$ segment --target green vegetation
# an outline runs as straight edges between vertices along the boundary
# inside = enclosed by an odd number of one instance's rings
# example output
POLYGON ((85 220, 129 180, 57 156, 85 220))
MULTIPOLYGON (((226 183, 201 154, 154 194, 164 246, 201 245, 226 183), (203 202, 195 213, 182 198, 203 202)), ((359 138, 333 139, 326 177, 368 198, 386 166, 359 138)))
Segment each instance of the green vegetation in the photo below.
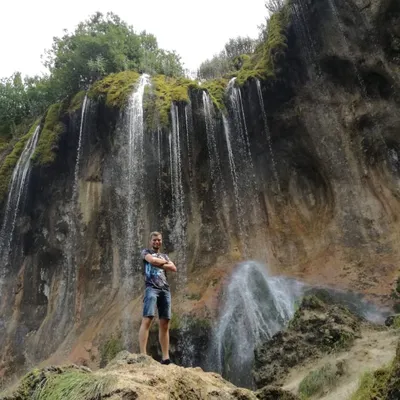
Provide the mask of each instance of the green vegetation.
POLYGON ((400 315, 398 315, 394 317, 392 327, 395 329, 400 329, 400 315))
POLYGON ((103 97, 107 106, 121 108, 126 104, 127 100, 140 76, 136 71, 123 71, 123 72, 112 74, 101 80, 95 83, 89 92, 89 96, 92 98, 98 98, 103 97))
POLYGON ((33 399, 38 400, 76 400, 74 399, 90 400, 100 398, 106 392, 107 388, 111 385, 114 378, 112 376, 102 375, 95 375, 90 372, 71 370, 58 374, 47 376, 45 383, 38 387, 33 395, 33 399))
POLYGON ((224 99, 227 85, 229 80, 221 78, 219 79, 211 80, 206 82, 202 84, 201 88, 207 91, 214 105, 217 109, 221 110, 225 109, 224 99))
POLYGON ((396 313, 400 313, 400 277, 396 280, 395 284, 395 288, 392 291, 391 296, 393 299, 395 303, 394 304, 394 310, 396 313))
POLYGON ((337 367, 329 363, 327 363, 320 368, 316 370, 310 372, 301 382, 299 386, 299 395, 302 400, 306 400, 316 395, 320 395, 325 392, 331 389, 336 385, 340 371, 337 367))
POLYGON ((383 395, 386 391, 389 379, 391 375, 391 366, 379 369, 374 372, 368 372, 364 373, 360 381, 360 385, 356 392, 352 395, 351 400, 363 400, 384 399, 383 395))
POLYGON ((13 171, 24 149, 27 142, 34 132, 39 122, 39 119, 32 126, 28 133, 19 139, 14 146, 11 152, 4 160, 0 168, 0 203, 4 200, 7 194, 13 171))
POLYGON ((233 71, 240 69, 240 58, 245 55, 249 55, 253 53, 258 42, 259 41, 246 37, 239 37, 235 38, 231 38, 225 45, 223 50, 219 54, 215 55, 212 59, 204 61, 200 66, 197 75, 200 80, 218 79, 226 76, 233 71))
POLYGON ((71 114, 75 112, 81 108, 86 94, 86 91, 82 90, 77 93, 76 94, 71 100, 68 108, 68 112, 71 114))
POLYGON ((56 157, 56 151, 60 134, 61 134, 65 126, 59 121, 64 111, 64 103, 57 103, 50 106, 47 112, 42 131, 41 132, 37 146, 32 158, 33 163, 37 165, 47 165, 53 163, 56 157))
POLYGON ((101 347, 100 351, 101 359, 100 364, 102 365, 106 365, 113 359, 114 359, 117 354, 123 350, 123 346, 119 338, 112 336, 111 338, 104 343, 101 347))
MULTIPOLYGON (((100 95, 106 92, 110 105, 115 103, 113 96, 123 103, 125 89, 129 89, 130 79, 135 70, 136 74, 144 72, 151 74, 163 74, 170 77, 183 77, 183 68, 179 56, 174 52, 170 52, 159 48, 155 36, 144 31, 139 33, 113 13, 103 14, 97 12, 87 20, 79 24, 74 32, 67 32, 61 37, 55 37, 51 49, 47 50, 44 59, 44 65, 49 69, 50 74, 42 77, 36 76, 23 78, 19 72, 14 73, 11 77, 0 79, 0 147, 5 142, 16 136, 17 127, 27 119, 31 122, 33 118, 44 113, 50 105, 70 98, 111 74, 125 71, 129 71, 121 80, 117 79, 116 83, 121 93, 111 93, 111 87, 97 86, 100 95), (124 82, 125 77, 130 78, 124 82)), ((68 112, 74 112, 80 105, 79 101, 83 99, 81 93, 72 99, 68 112)))
POLYGON ((287 47, 287 38, 286 33, 290 19, 290 7, 287 0, 284 5, 284 0, 266 0, 265 5, 271 16, 260 28, 260 34, 257 40, 251 39, 248 37, 239 37, 235 39, 230 39, 223 50, 211 59, 202 63, 198 71, 198 78, 204 80, 222 78, 228 79, 236 76, 238 85, 243 85, 247 80, 252 78, 265 79, 275 79, 277 70, 276 65, 278 59, 284 55, 287 47))
POLYGON ((189 96, 188 92, 189 88, 194 88, 198 86, 195 82, 185 78, 177 78, 167 77, 163 75, 157 75, 152 78, 152 83, 153 91, 147 93, 147 98, 145 102, 144 107, 148 125, 149 126, 154 128, 154 121, 158 120, 162 127, 167 127, 170 125, 169 114, 172 102, 178 102, 189 103, 189 96), (156 111, 157 115, 154 114, 156 111))
POLYGON ((17 390, 13 394, 13 398, 17 398, 21 400, 73 400, 78 399, 87 400, 91 400, 99 398, 104 395, 112 383, 113 377, 105 375, 96 375, 87 370, 72 366, 70 367, 52 367, 41 370, 36 369, 24 376, 17 390))
POLYGON ((290 15, 290 10, 289 6, 285 6, 278 12, 274 13, 268 21, 266 29, 266 40, 259 44, 252 55, 245 59, 241 68, 237 75, 237 81, 239 85, 243 85, 248 79, 253 78, 266 79, 275 77, 276 71, 276 60, 283 55, 287 47, 287 42, 286 31, 289 23, 290 15))

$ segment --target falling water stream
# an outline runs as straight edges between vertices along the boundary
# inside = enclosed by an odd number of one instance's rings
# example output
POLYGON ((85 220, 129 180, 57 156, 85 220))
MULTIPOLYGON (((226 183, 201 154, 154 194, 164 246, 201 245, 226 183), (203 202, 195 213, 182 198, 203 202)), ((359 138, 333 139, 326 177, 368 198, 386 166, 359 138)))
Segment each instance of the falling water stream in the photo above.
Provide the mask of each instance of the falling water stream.
POLYGON ((202 95, 207 139, 207 146, 209 155, 210 171, 211 183, 215 206, 217 210, 221 208, 223 217, 228 218, 228 214, 227 193, 221 170, 221 166, 216 137, 216 126, 214 106, 208 94, 204 90, 202 95))
POLYGON ((6 204, 3 222, 0 234, 0 281, 5 272, 2 268, 6 267, 8 263, 9 254, 15 228, 15 226, 24 190, 29 181, 30 165, 31 165, 30 160, 36 148, 39 136, 40 126, 38 125, 30 138, 29 138, 12 174, 11 182, 9 187, 7 204, 6 204))
POLYGON ((187 247, 186 228, 186 223, 185 200, 183 187, 182 170, 181 132, 180 125, 179 110, 177 105, 173 104, 171 106, 172 130, 170 145, 171 170, 172 194, 172 203, 173 225, 171 235, 171 239, 176 249, 176 261, 180 268, 180 279, 186 279, 186 251, 187 247))
POLYGON ((257 94, 258 92, 259 102, 260 106, 264 123, 264 127, 267 138, 272 164, 272 167, 274 176, 277 186, 279 193, 280 191, 280 185, 277 172, 276 164, 273 152, 271 136, 270 130, 269 129, 267 117, 264 104, 261 87, 260 81, 256 78, 257 94))
POLYGON ((247 249, 247 240, 244 227, 244 208, 242 202, 242 197, 239 191, 239 182, 235 160, 233 153, 231 142, 229 123, 227 117, 224 115, 222 115, 223 123, 223 128, 228 151, 228 157, 233 186, 233 193, 235 201, 236 214, 239 233, 241 240, 244 244, 244 254, 246 257, 247 249))
POLYGON ((303 286, 300 282, 286 278, 270 276, 265 265, 252 261, 247 261, 240 264, 232 275, 224 294, 220 316, 214 330, 211 351, 212 356, 211 369, 217 371, 232 382, 238 385, 248 387, 252 386, 251 370, 253 361, 253 351, 256 345, 269 338, 284 327, 293 315, 295 310, 295 302, 301 295, 303 286))
POLYGON ((127 134, 128 141, 127 146, 127 169, 125 172, 127 206, 126 211, 126 229, 124 237, 125 252, 123 262, 123 270, 125 277, 132 277, 133 272, 132 265, 132 261, 135 257, 138 250, 136 244, 141 242, 141 235, 143 227, 143 215, 144 195, 143 191, 144 173, 144 132, 143 109, 143 100, 145 87, 150 83, 149 75, 145 74, 141 76, 136 88, 129 99, 126 115, 124 130, 127 134))

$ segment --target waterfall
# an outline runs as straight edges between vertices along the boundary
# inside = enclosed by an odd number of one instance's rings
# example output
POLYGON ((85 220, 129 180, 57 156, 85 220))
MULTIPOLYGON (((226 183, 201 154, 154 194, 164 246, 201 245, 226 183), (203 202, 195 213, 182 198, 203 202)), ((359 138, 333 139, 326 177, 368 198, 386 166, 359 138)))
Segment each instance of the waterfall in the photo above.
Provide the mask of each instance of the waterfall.
POLYGON ((253 360, 253 351, 256 346, 282 329, 294 314, 295 308, 295 301, 301 296, 303 284, 294 280, 282 277, 270 277, 265 265, 252 261, 247 261, 240 264, 232 275, 224 294, 223 305, 217 324, 214 329, 212 346, 210 367, 235 384, 241 386, 252 387, 251 371, 253 360))
POLYGON ((216 138, 216 130, 214 106, 207 92, 204 91, 202 96, 205 120, 207 140, 207 146, 209 155, 210 171, 210 175, 213 195, 216 209, 222 208, 222 212, 225 217, 228 215, 227 195, 224 180, 222 174, 221 167, 216 138))
POLYGON ((158 178, 157 176, 158 184, 159 208, 158 215, 159 221, 163 220, 162 219, 163 202, 162 195, 162 140, 161 142, 162 136, 162 129, 158 125, 157 130, 157 151, 158 173, 158 178))
POLYGON ((85 118, 86 111, 89 106, 87 94, 86 94, 82 105, 81 118, 79 135, 77 153, 75 166, 74 177, 73 195, 72 197, 75 204, 77 200, 78 190, 79 173, 80 167, 81 154, 82 142, 82 136, 84 126, 85 118))
MULTIPOLYGON (((170 136, 171 182, 172 180, 172 200, 173 226, 171 234, 171 240, 174 246, 176 256, 176 263, 179 269, 179 280, 178 287, 182 290, 186 289, 187 279, 187 272, 186 268, 187 260, 187 242, 186 223, 185 200, 183 187, 182 172, 181 132, 180 127, 179 109, 177 105, 171 104, 172 132, 170 136)), ((195 348, 189 330, 189 321, 184 315, 180 324, 179 346, 182 350, 182 364, 185 366, 192 366, 192 361, 195 348)), ((185 108, 185 124, 187 129, 187 114, 185 108)))
POLYGON ((192 189, 193 170, 192 159, 192 145, 191 140, 193 133, 193 126, 192 105, 189 101, 189 104, 185 105, 185 121, 186 135, 186 139, 188 162, 189 172, 190 188, 192 189))
POLYGON ((184 195, 182 175, 182 160, 179 115, 179 110, 177 105, 173 104, 171 106, 172 130, 170 145, 172 196, 172 202, 173 224, 171 236, 172 241, 176 250, 176 261, 180 268, 180 280, 186 278, 186 250, 187 246, 186 223, 185 200, 184 195))
POLYGON ((228 116, 223 119, 225 131, 230 133, 226 137, 229 158, 231 166, 231 174, 234 181, 234 189, 238 214, 239 230, 241 230, 242 236, 241 241, 244 245, 244 250, 245 254, 251 252, 252 258, 267 259, 266 247, 258 245, 264 242, 267 236, 266 227, 267 225, 265 208, 261 207, 258 185, 257 185, 254 165, 251 152, 250 143, 242 97, 240 88, 235 87, 235 77, 229 83, 227 87, 227 104, 228 116))
POLYGON ((8 259, 14 232, 15 228, 15 225, 24 191, 29 180, 30 166, 30 160, 36 148, 40 130, 40 125, 38 125, 33 134, 28 140, 13 172, 9 188, 7 204, 5 209, 4 218, 0 234, 0 255, 1 267, 6 267, 8 263, 8 259))
POLYGON ((223 128, 228 151, 228 157, 230 169, 233 185, 233 193, 235 201, 235 205, 239 232, 239 236, 244 243, 245 249, 245 255, 246 253, 246 240, 244 228, 244 210, 240 193, 239 192, 239 184, 238 175, 236 169, 235 160, 232 149, 230 134, 230 130, 228 121, 225 115, 222 115, 223 123, 223 128))
POLYGON ((316 74, 317 78, 321 78, 321 71, 319 65, 317 61, 317 52, 315 46, 315 44, 310 32, 309 25, 305 18, 305 13, 309 12, 309 8, 307 4, 302 0, 296 0, 291 3, 291 8, 294 16, 293 20, 294 24, 293 24, 296 35, 299 39, 300 45, 304 51, 305 61, 308 66, 312 66, 316 74))
POLYGON ((145 74, 141 76, 136 88, 130 97, 126 111, 124 130, 128 133, 127 154, 127 160, 125 174, 126 190, 125 197, 127 202, 126 213, 126 222, 124 239, 125 249, 123 264, 125 276, 132 277, 133 272, 132 265, 132 260, 137 259, 138 245, 142 239, 141 235, 143 228, 143 209, 144 157, 144 148, 143 150, 144 138, 143 101, 145 87, 149 84, 149 76, 145 74))
POLYGON ((266 113, 262 94, 260 81, 256 78, 257 94, 258 92, 259 102, 260 106, 264 123, 264 127, 267 138, 271 159, 273 172, 274 176, 277 186, 279 193, 280 191, 280 185, 277 172, 276 163, 274 157, 272 146, 271 134, 269 129, 267 117, 266 113))
POLYGON ((245 160, 247 164, 251 169, 252 174, 254 179, 254 170, 250 148, 250 145, 248 132, 243 103, 240 89, 235 87, 236 78, 232 78, 228 84, 227 88, 229 103, 233 113, 234 124, 236 128, 241 139, 240 147, 241 149, 241 155, 245 160))

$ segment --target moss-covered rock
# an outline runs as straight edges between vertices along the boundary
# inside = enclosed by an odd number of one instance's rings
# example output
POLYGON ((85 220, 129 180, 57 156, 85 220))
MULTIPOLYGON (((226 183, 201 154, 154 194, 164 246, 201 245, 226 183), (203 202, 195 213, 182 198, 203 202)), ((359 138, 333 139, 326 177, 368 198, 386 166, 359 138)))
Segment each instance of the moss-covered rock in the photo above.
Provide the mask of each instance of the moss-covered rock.
POLYGON ((258 45, 253 55, 242 60, 243 64, 237 75, 237 83, 242 86, 248 79, 253 78, 264 79, 275 78, 276 74, 276 61, 284 54, 287 47, 287 31, 290 20, 290 8, 288 4, 282 8, 282 10, 273 14, 268 22, 266 40, 258 45))
POLYGON ((13 147, 12 151, 5 158, 0 168, 0 203, 4 200, 7 194, 13 171, 24 149, 26 144, 29 139, 33 134, 40 121, 41 120, 37 120, 31 127, 28 133, 22 137, 17 141, 13 147))
POLYGON ((186 104, 189 102, 189 88, 197 88, 196 82, 185 78, 173 78, 162 75, 158 75, 151 78, 152 85, 146 93, 146 98, 144 103, 144 107, 147 126, 152 129, 156 128, 156 123, 158 123, 160 127, 168 127, 170 124, 170 117, 169 119, 171 105, 173 102, 178 103, 180 102, 186 104))
POLYGON ((111 74, 105 78, 95 83, 88 92, 88 97, 96 99, 102 98, 105 100, 105 104, 109 107, 122 109, 126 105, 130 94, 131 94, 140 76, 140 74, 135 71, 125 71, 117 73, 111 74))
POLYGON ((257 387, 261 387, 271 384, 280 384, 291 368, 305 361, 333 351, 340 351, 349 348, 360 335, 361 327, 364 321, 350 312, 347 308, 337 304, 329 305, 316 296, 307 296, 303 300, 286 330, 278 333, 269 340, 257 348, 255 352, 255 365, 253 373, 257 387))
POLYGON ((71 399, 92 400, 100 398, 108 390, 113 381, 112 376, 92 374, 89 369, 72 365, 64 367, 48 367, 41 370, 36 369, 26 375, 21 381, 18 387, 14 393, 8 396, 3 397, 4 400, 66 400, 71 399))
POLYGON ((86 93, 87 92, 83 90, 79 92, 71 99, 71 100, 68 107, 68 113, 72 114, 73 113, 79 110, 82 106, 86 93))
POLYGON ((221 110, 225 109, 224 99, 228 82, 228 80, 224 78, 207 81, 202 84, 201 88, 207 91, 214 105, 217 109, 221 110))
POLYGON ((61 118, 64 112, 65 103, 56 103, 49 107, 45 119, 44 123, 38 142, 36 149, 32 157, 32 160, 35 165, 47 165, 53 163, 56 157, 56 153, 58 149, 58 144, 59 138, 64 129, 64 125, 61 121, 61 118))
MULTIPOLYGON (((164 366, 145 355, 138 355, 122 352, 104 369, 93 372, 87 368, 75 366, 59 367, 49 367, 42 370, 38 370, 33 374, 28 374, 12 394, 1 398, 8 400, 96 400, 104 399, 125 400, 185 399, 190 400, 222 399, 229 400, 257 400, 256 395, 249 390, 238 388, 223 379, 217 374, 204 373, 200 368, 191 368, 185 369, 176 365, 164 366)), ((287 400, 292 398, 281 398, 287 400)))

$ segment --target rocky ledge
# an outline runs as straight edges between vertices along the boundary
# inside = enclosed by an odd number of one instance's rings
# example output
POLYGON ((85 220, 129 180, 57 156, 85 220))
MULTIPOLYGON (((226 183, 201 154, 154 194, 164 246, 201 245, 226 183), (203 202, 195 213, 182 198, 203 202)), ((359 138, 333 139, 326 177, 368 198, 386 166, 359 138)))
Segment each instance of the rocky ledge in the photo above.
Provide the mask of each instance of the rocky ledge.
POLYGON ((305 297, 285 331, 281 331, 257 348, 255 352, 255 364, 253 372, 256 385, 258 389, 271 384, 282 384, 290 369, 304 362, 336 350, 342 350, 350 347, 356 338, 361 337, 361 326, 370 324, 366 321, 353 314, 343 305, 335 304, 327 304, 330 300, 320 294, 305 297))
POLYGON ((87 368, 74 365, 62 367, 49 367, 33 370, 22 379, 17 388, 11 393, 0 396, 4 400, 26 400, 30 399, 43 400, 99 400, 103 399, 116 400, 156 400, 176 400, 180 399, 191 400, 228 400, 232 399, 249 400, 296 400, 297 397, 278 388, 268 387, 256 392, 236 387, 217 374, 204 372, 201 368, 184 368, 173 364, 166 366, 154 361, 151 357, 133 354, 123 351, 103 369, 94 372, 87 368))

